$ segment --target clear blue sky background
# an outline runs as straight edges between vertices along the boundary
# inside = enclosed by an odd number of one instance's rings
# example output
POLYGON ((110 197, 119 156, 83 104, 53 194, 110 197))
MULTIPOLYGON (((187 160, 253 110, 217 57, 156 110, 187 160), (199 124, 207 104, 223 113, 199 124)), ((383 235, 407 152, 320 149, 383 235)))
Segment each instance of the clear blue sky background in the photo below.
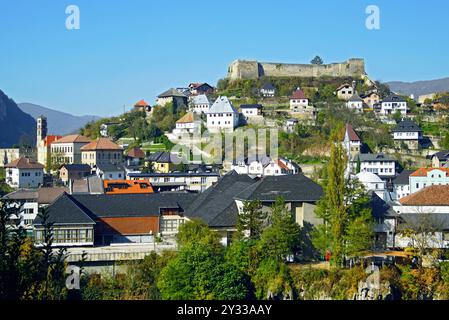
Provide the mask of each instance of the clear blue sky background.
POLYGON ((143 97, 153 104, 156 95, 170 87, 185 86, 190 82, 205 81, 213 84, 226 75, 228 63, 238 58, 263 61, 307 63, 318 53, 326 62, 339 62, 351 57, 365 57, 368 75, 382 81, 396 80, 411 81, 449 77, 449 23, 447 18, 449 2, 444 0, 409 1, 403 0, 347 0, 343 1, 327 0, 320 1, 288 0, 237 0, 194 2, 190 1, 122 0, 0 0, 0 88, 17 102, 30 102, 77 114, 115 115, 143 97), (379 5, 381 12, 381 29, 376 32, 365 28, 365 7, 370 4, 379 5), (71 4, 79 5, 81 15, 81 30, 69 31, 65 28, 65 7, 71 4))

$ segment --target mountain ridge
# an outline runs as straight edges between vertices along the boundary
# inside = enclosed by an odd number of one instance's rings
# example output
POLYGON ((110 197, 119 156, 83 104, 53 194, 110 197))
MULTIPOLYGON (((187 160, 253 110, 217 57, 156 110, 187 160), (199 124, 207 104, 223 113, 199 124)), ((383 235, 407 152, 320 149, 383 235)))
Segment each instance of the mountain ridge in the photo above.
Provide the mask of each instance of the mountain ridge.
POLYGON ((413 94, 416 100, 419 96, 434 93, 445 92, 449 92, 449 77, 431 80, 423 80, 411 82, 397 81, 391 81, 387 82, 391 90, 397 93, 409 96, 413 94))

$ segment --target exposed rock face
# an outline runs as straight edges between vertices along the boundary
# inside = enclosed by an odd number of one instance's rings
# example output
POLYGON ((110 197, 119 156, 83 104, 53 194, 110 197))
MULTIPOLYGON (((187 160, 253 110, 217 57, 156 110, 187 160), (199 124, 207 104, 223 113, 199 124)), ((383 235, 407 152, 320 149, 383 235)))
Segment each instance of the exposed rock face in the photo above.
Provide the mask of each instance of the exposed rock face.
POLYGON ((7 96, 0 90, 0 147, 10 147, 15 144, 26 143, 34 146, 36 138, 36 121, 29 115, 20 110, 15 102, 7 96))
POLYGON ((231 63, 228 69, 228 77, 230 80, 245 79, 257 79, 263 76, 276 77, 321 77, 325 76, 334 77, 345 77, 362 78, 366 75, 365 70, 364 59, 349 59, 349 60, 341 63, 325 64, 321 65, 303 64, 266 63, 255 61, 237 60, 231 63))

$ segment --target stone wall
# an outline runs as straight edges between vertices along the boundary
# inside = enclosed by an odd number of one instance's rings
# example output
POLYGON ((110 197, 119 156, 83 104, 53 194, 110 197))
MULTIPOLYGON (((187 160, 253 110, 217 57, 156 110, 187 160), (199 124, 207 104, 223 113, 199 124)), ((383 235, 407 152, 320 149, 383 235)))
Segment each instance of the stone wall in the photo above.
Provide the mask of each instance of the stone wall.
POLYGON ((361 78, 366 74, 365 72, 364 59, 350 59, 344 62, 320 65, 304 64, 267 63, 254 61, 238 60, 232 62, 228 69, 228 77, 230 80, 245 79, 257 79, 263 76, 274 77, 321 77, 325 76, 334 77, 346 77, 361 78))

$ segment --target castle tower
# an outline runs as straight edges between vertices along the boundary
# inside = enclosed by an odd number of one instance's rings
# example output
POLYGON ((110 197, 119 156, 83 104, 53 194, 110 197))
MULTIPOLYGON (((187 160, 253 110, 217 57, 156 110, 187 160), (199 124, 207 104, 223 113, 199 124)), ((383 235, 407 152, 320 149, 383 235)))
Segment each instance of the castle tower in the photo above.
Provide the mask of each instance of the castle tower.
POLYGON ((41 116, 37 118, 37 140, 36 138, 37 147, 39 147, 41 142, 46 138, 47 134, 47 121, 46 117, 42 116, 41 116))

